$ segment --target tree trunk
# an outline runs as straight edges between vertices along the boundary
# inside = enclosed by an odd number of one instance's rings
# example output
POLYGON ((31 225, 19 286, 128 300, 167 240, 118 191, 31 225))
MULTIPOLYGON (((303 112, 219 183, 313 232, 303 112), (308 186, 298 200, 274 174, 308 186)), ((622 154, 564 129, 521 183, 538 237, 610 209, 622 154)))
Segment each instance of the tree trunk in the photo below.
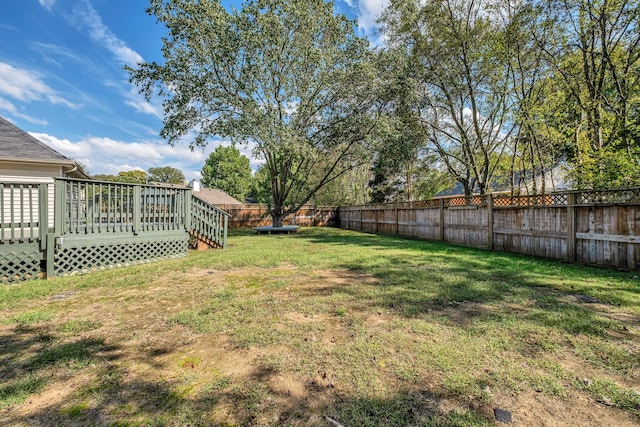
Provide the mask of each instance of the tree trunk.
POLYGON ((282 206, 274 206, 272 210, 271 209, 272 225, 274 227, 281 227, 283 226, 283 222, 286 215, 284 215, 282 206))

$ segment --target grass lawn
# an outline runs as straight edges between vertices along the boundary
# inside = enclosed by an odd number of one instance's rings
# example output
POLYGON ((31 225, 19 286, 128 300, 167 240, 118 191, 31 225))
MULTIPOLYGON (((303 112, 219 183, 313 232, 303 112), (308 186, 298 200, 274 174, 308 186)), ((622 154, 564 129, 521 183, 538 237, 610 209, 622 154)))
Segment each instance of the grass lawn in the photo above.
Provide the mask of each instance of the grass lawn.
POLYGON ((496 425, 495 408, 510 412, 514 425, 640 425, 640 273, 625 273, 440 244, 331 229, 303 229, 296 235, 257 235, 245 230, 230 233, 228 249, 193 252, 186 258, 77 276, 0 287, 0 425, 164 425, 415 426, 496 425))

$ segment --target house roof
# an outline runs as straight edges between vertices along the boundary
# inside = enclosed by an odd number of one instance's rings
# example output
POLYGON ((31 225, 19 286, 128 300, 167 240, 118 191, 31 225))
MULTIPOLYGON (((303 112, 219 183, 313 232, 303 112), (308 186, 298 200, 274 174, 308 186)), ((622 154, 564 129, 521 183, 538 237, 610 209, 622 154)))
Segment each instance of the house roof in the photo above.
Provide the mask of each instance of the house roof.
POLYGON ((242 202, 234 198, 222 190, 217 189, 203 188, 198 191, 194 191, 193 194, 196 197, 212 205, 242 205, 242 202))
POLYGON ((0 117, 0 160, 21 161, 25 162, 50 163, 65 165, 78 168, 76 172, 73 176, 84 178, 88 178, 88 176, 75 161, 61 154, 19 128, 1 116, 0 117))

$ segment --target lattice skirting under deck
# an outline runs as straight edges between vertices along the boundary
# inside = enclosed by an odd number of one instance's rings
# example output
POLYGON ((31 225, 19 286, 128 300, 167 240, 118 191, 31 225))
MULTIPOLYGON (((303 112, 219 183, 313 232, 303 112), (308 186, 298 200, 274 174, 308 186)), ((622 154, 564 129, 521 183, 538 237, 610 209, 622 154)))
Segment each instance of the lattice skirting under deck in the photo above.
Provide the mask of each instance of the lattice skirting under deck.
POLYGON ((0 282, 5 283, 16 282, 44 277, 44 272, 42 262, 42 254, 39 249, 38 242, 34 243, 18 243, 0 247, 0 282))
POLYGON ((64 247, 57 250, 54 256, 54 268, 56 276, 88 273, 95 271, 127 266, 149 262, 187 256, 188 249, 188 236, 185 232, 184 238, 172 236, 171 238, 145 241, 84 246, 78 246, 64 247))

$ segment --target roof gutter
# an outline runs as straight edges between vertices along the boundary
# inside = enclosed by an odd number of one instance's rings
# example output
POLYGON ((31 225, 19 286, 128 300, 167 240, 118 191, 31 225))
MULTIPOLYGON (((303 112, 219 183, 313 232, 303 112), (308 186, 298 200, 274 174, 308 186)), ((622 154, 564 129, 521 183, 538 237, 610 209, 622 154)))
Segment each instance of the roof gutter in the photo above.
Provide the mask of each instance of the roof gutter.
POLYGON ((70 169, 66 170, 65 169, 65 173, 71 173, 78 172, 76 173, 86 179, 90 179, 90 176, 83 170, 79 166, 76 161, 70 160, 52 160, 30 159, 17 158, 5 157, 0 157, 0 161, 12 162, 16 163, 39 164, 59 165, 63 167, 70 167, 70 169))

